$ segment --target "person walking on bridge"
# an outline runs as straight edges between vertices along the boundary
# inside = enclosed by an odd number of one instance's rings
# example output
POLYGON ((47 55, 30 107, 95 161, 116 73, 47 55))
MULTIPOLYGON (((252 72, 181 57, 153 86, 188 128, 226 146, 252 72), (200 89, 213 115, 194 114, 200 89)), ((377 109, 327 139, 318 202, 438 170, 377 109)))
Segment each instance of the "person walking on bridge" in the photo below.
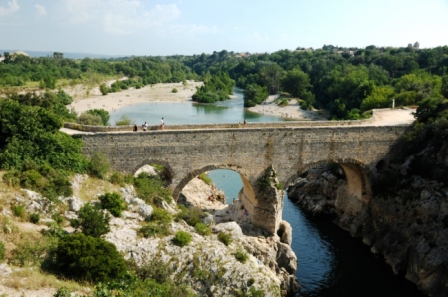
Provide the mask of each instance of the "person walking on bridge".
POLYGON ((164 130, 164 119, 162 116, 161 121, 160 129, 163 130, 164 130))

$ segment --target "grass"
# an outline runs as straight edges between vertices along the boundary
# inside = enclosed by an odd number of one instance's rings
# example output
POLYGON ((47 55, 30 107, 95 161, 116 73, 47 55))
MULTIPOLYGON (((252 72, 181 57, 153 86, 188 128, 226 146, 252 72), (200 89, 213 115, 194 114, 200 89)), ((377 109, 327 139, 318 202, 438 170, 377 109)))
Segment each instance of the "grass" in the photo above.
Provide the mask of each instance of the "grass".
POLYGON ((72 281, 62 280, 58 279, 53 275, 47 274, 43 272, 38 268, 34 267, 28 267, 21 269, 14 269, 13 271, 9 276, 4 278, 3 285, 7 287, 19 290, 37 290, 45 288, 54 288, 56 289, 63 286, 67 288, 73 292, 77 291, 79 292, 88 293, 88 288, 84 287, 77 283, 72 281))
POLYGON ((120 186, 113 184, 108 181, 90 177, 86 178, 77 191, 74 191, 74 195, 78 196, 82 201, 86 202, 97 199, 95 195, 99 192, 120 192, 120 186))

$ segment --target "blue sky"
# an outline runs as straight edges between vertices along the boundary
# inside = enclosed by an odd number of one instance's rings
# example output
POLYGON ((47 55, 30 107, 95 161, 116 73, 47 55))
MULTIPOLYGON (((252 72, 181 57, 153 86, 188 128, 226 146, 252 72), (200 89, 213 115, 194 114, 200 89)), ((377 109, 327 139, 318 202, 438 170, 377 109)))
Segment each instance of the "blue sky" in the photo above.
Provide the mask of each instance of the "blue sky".
POLYGON ((422 48, 448 45, 448 0, 275 0, 67 0, 0 0, 0 48, 40 51, 78 52, 117 55, 147 55, 198 54, 224 50, 239 52, 273 52, 283 49, 293 50, 298 47, 320 48, 325 44, 363 48, 369 45, 402 47, 418 41, 422 48))

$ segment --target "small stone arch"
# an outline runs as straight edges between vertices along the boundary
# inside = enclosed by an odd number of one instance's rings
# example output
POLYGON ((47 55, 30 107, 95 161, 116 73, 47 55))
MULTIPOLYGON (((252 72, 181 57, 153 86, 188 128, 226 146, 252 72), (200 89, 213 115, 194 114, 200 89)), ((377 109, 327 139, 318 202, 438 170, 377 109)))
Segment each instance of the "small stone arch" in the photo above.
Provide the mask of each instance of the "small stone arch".
POLYGON ((341 159, 330 159, 322 160, 304 165, 300 167, 296 174, 289 179, 287 184, 289 185, 301 175, 311 169, 331 163, 336 163, 340 165, 343 169, 346 175, 347 182, 348 186, 347 193, 351 196, 364 203, 368 203, 372 197, 371 182, 372 173, 369 167, 360 161, 355 159, 345 158, 341 159))
POLYGON ((136 166, 133 168, 132 173, 133 175, 139 169, 144 166, 147 165, 155 164, 159 164, 164 166, 164 171, 163 173, 167 179, 169 183, 171 183, 174 175, 175 173, 171 166, 165 161, 157 159, 145 159, 136 166))
POLYGON ((232 170, 236 172, 240 175, 243 185, 243 191, 248 193, 252 193, 254 196, 254 192, 252 186, 248 180, 245 176, 245 173, 241 166, 230 164, 223 164, 219 165, 208 165, 201 168, 192 170, 185 175, 177 185, 173 185, 174 188, 173 193, 174 200, 178 200, 180 194, 182 190, 192 179, 201 174, 205 172, 210 171, 217 169, 227 169, 232 170))

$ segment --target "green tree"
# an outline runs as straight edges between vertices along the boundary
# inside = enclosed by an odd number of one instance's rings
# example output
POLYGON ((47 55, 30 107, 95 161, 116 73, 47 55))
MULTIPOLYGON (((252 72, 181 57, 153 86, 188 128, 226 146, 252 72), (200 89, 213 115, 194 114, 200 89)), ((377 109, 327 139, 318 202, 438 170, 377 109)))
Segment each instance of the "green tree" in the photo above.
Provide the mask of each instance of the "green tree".
POLYGON ((96 208, 91 204, 87 202, 80 210, 78 214, 78 219, 72 220, 71 223, 74 228, 81 228, 83 233, 88 236, 99 237, 104 234, 108 233, 110 230, 109 224, 110 216, 106 213, 101 210, 96 208))
POLYGON ((126 265, 124 259, 113 244, 102 239, 85 235, 81 233, 62 236, 54 253, 54 263, 56 270, 64 276, 70 279, 74 279, 79 281, 100 282, 107 282, 119 278, 125 274, 126 270, 126 265))
POLYGON ((252 85, 248 85, 244 91, 244 107, 252 107, 256 105, 261 103, 268 98, 269 95, 267 87, 262 87, 258 85, 254 84, 250 84, 252 85))
POLYGON ((88 110, 87 113, 92 115, 96 115, 100 117, 101 119, 102 125, 106 126, 110 125, 109 124, 110 115, 109 112, 103 109, 91 109, 93 110, 88 110))
POLYGON ((101 207, 102 209, 106 209, 115 217, 120 217, 123 209, 124 209, 124 204, 123 206, 124 201, 122 200, 121 195, 115 192, 110 192, 112 193, 106 193, 98 197, 101 203, 101 207))
POLYGON ((107 95, 109 92, 109 87, 104 83, 102 83, 99 88, 100 88, 100 93, 101 91, 102 95, 107 95))

